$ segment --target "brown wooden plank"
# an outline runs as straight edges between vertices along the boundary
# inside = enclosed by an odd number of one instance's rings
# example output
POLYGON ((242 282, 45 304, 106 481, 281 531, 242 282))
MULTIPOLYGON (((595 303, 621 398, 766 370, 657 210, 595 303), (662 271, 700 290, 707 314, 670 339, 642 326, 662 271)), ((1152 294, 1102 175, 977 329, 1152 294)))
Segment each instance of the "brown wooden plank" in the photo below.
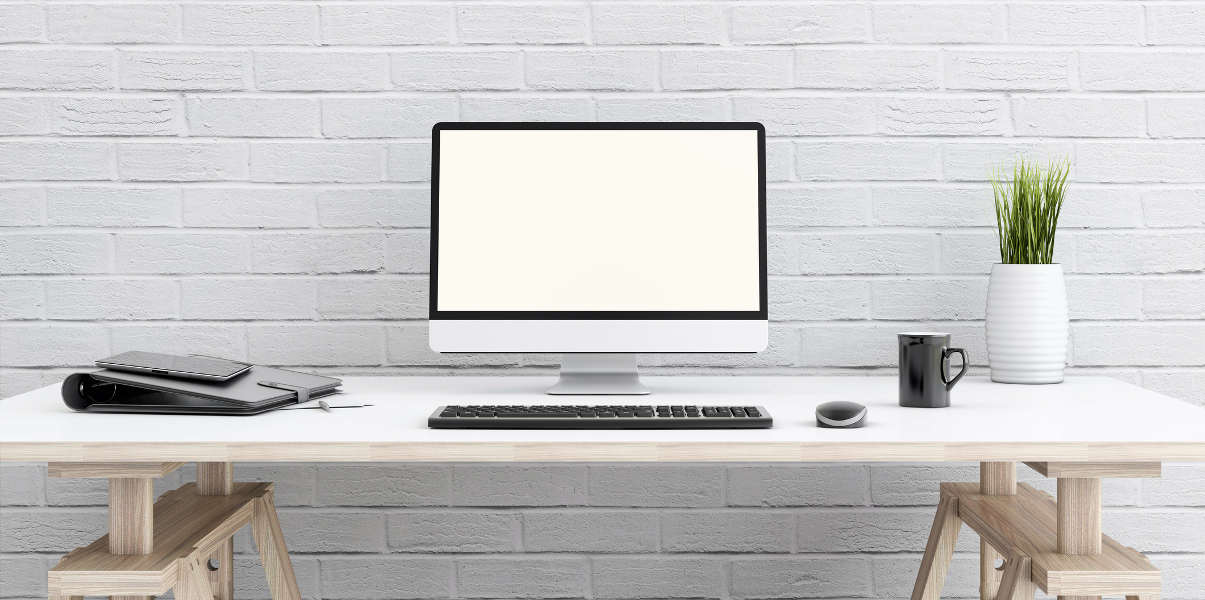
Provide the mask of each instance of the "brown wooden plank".
POLYGON ((126 462, 104 463, 69 462, 48 462, 48 476, 58 478, 160 478, 169 474, 185 464, 181 462, 126 462))
POLYGON ((1037 473, 1050 478, 1156 478, 1161 477, 1161 462, 1024 462, 1037 473))
MULTIPOLYGON (((201 563, 208 576, 215 600, 233 600, 234 595, 233 560, 233 537, 220 544, 215 552, 201 563), (208 566, 212 563, 216 568, 212 569, 208 566)), ((233 472, 233 464, 223 462, 204 462, 197 464, 197 485, 200 495, 230 495, 234 490, 233 472)))
POLYGON ((109 480, 109 526, 108 547, 110 553, 136 555, 149 554, 153 549, 153 480, 144 478, 114 478, 109 480))
POLYGON ((911 598, 913 600, 939 600, 962 524, 958 517, 958 501, 956 497, 943 494, 933 523, 911 598))
MULTIPOLYGON (((1015 462, 981 462, 980 467, 980 492, 986 495, 1016 495, 1017 468, 1015 462)), ((1003 561, 1004 555, 993 548, 986 540, 980 539, 980 600, 996 600, 1001 581, 1002 573, 996 567, 996 563, 1003 561)))
POLYGON ((251 523, 253 536, 261 557, 270 589, 272 600, 300 600, 300 594, 295 575, 285 544, 283 534, 274 507, 273 496, 270 492, 254 502, 254 516, 251 523))

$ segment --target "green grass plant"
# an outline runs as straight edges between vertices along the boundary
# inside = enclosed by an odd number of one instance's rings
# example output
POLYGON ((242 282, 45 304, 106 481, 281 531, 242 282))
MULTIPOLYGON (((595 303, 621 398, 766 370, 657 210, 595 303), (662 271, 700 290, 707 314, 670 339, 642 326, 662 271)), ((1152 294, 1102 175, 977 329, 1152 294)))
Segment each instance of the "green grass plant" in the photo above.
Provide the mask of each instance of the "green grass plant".
POLYGON ((992 178, 1001 262, 1007 264, 1052 264, 1056 230, 1070 170, 1070 161, 1066 159, 1050 163, 1046 169, 1041 169, 1037 163, 1020 159, 1013 167, 1011 179, 1004 170, 997 170, 992 178))

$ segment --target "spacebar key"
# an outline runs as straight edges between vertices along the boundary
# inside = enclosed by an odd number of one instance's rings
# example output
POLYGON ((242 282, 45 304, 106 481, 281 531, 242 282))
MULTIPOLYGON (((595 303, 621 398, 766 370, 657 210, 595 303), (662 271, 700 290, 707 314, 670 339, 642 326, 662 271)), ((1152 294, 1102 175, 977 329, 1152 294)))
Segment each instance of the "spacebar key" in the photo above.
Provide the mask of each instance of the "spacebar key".
POLYGON ((496 413, 496 417, 501 418, 577 418, 578 416, 577 412, 561 413, 503 413, 496 413))

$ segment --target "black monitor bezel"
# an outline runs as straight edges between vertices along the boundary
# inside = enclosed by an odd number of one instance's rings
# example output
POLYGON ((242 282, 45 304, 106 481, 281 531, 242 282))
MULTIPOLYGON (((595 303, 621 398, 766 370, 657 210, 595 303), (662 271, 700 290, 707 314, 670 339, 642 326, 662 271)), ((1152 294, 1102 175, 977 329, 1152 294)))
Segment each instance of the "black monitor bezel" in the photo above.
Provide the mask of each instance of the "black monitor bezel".
POLYGON ((430 320, 768 320, 766 189, 766 150, 764 125, 756 122, 439 122, 432 127, 429 317, 430 320), (444 130, 752 130, 757 132, 759 251, 759 309, 747 311, 569 311, 450 311, 437 309, 439 216, 438 206, 439 176, 439 150, 440 132, 444 130))

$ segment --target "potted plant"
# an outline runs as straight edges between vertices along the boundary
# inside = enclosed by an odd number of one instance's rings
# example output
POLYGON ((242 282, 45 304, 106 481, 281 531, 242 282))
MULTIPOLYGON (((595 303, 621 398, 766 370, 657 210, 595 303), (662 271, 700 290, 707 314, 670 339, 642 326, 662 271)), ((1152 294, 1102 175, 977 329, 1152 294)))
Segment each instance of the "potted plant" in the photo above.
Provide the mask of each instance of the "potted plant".
POLYGON ((1046 170, 1022 159, 1014 167, 1010 178, 998 171, 992 178, 1001 263, 993 265, 990 276, 986 312, 986 335, 992 381, 1008 383, 1057 383, 1062 381, 1066 359, 1069 322, 1063 270, 1061 265, 1053 262, 1055 236, 1070 167, 1068 160, 1050 164, 1046 170))

